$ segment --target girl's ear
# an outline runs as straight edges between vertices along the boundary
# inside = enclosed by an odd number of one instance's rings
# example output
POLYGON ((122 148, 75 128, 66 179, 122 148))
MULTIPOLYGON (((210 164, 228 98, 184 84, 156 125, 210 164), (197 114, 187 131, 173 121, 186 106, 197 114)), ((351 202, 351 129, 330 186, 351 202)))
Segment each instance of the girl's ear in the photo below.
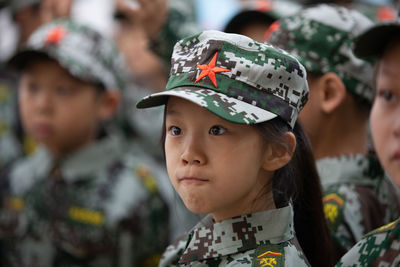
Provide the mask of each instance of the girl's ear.
POLYGON ((264 161, 262 166, 264 170, 270 171, 274 171, 279 169, 286 165, 291 159, 295 150, 296 146, 296 138, 292 132, 286 132, 284 138, 285 142, 281 144, 267 144, 267 148, 264 155, 264 161))
POLYGON ((117 91, 104 91, 100 97, 100 101, 99 106, 100 104, 99 111, 99 117, 100 119, 105 121, 111 119, 115 114, 117 110, 121 100, 121 93, 117 91))

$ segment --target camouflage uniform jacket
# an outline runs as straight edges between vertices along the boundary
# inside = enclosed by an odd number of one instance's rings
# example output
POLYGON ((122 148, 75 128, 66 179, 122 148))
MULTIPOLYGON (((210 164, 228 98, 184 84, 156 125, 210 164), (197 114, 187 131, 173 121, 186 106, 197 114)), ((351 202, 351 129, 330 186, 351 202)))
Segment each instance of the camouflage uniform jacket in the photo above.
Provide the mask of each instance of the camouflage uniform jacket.
POLYGON ((235 217, 218 223, 214 223, 211 215, 207 216, 194 227, 187 235, 168 247, 164 253, 159 266, 294 266, 298 267, 303 266, 309 266, 298 243, 294 233, 293 222, 293 213, 291 207, 288 207, 235 217))
POLYGON ((370 233, 353 247, 350 251, 343 256, 336 266, 339 267, 345 267, 349 266, 353 267, 370 266, 400 266, 400 217, 397 220, 374 231, 370 233))
POLYGON ((325 216, 335 241, 338 254, 342 255, 347 251, 366 234, 376 228, 394 220, 399 216, 400 208, 399 195, 398 190, 384 173, 379 163, 378 159, 374 156, 354 155, 350 156, 343 156, 335 158, 325 158, 317 161, 317 166, 323 189, 323 199, 325 216))
POLYGON ((0 240, 2 248, 1 257, 6 259, 6 266, 94 266, 98 267, 127 266, 157 266, 162 250, 168 245, 168 210, 160 196, 154 179, 145 166, 141 164, 140 159, 124 153, 124 144, 118 138, 107 137, 55 163, 46 150, 40 149, 30 158, 18 161, 7 173, 8 177, 3 178, 2 208, 0 218, 0 240))
POLYGON ((23 155, 24 151, 21 143, 19 139, 16 134, 15 127, 17 123, 17 104, 15 91, 17 78, 6 69, 0 65, 0 168, 2 168, 9 162, 23 155))

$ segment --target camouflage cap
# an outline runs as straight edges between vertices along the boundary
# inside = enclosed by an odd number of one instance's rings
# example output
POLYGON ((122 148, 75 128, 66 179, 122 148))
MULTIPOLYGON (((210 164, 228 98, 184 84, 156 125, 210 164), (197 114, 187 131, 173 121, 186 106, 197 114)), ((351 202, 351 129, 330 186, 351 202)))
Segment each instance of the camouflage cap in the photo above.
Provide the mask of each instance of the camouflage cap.
POLYGON ((123 62, 121 55, 112 41, 104 37, 96 31, 84 25, 82 25, 69 19, 58 19, 44 25, 35 31, 30 37, 27 44, 10 59, 10 65, 19 68, 23 67, 30 59, 32 55, 39 54, 44 54, 57 61, 58 63, 69 71, 71 75, 86 82, 95 83, 100 83, 108 90, 124 89, 125 85, 125 80, 123 62))
POLYGON ((170 77, 165 92, 157 93, 146 97, 137 104, 138 109, 166 104, 168 96, 176 96, 186 99, 204 107, 218 116, 228 121, 243 124, 254 124, 270 120, 278 116, 293 127, 300 111, 308 98, 308 88, 305 68, 293 57, 284 51, 267 44, 263 44, 241 35, 224 33, 217 31, 205 31, 199 34, 181 40, 174 47, 171 63, 170 77))
POLYGON ((267 25, 278 19, 295 14, 298 11, 303 7, 297 2, 286 0, 246 0, 241 2, 241 10, 231 18, 228 22, 225 27, 224 32, 233 33, 238 33, 240 30, 246 23, 254 21, 258 21, 267 23, 267 25))
POLYGON ((320 74, 331 72, 335 73, 341 78, 349 92, 371 103, 373 98, 372 80, 373 74, 373 67, 371 63, 360 59, 355 56, 352 50, 354 38, 361 32, 373 24, 367 17, 356 11, 348 9, 340 6, 323 4, 305 9, 292 16, 283 19, 279 21, 275 25, 270 27, 271 31, 268 41, 288 51, 299 59, 304 65, 309 72, 320 74))
POLYGON ((369 28, 361 34, 356 38, 355 43, 354 50, 356 55, 360 57, 379 57, 382 53, 390 41, 395 38, 399 38, 400 34, 400 20, 398 19, 393 21, 387 21, 381 22, 369 28))

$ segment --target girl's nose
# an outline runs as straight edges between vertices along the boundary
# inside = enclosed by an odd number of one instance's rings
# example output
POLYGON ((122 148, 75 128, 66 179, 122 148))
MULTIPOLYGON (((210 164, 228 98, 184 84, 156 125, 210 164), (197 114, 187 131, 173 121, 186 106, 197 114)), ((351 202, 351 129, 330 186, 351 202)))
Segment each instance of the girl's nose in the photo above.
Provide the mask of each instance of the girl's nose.
MULTIPOLYGON (((186 146, 181 156, 181 159, 184 165, 202 165, 206 163, 206 157, 203 151, 203 147, 201 146, 199 141, 194 140, 190 140, 185 144, 186 146)), ((195 139, 193 138, 192 138, 190 139, 195 139)))

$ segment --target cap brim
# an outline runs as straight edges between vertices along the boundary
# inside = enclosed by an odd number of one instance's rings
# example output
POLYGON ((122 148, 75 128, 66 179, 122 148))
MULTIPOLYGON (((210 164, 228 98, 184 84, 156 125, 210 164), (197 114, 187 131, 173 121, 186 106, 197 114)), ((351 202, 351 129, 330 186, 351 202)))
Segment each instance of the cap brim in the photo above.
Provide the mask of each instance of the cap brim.
POLYGON ((7 65, 11 68, 17 70, 21 70, 26 64, 28 62, 34 57, 46 57, 51 58, 47 53, 40 51, 36 50, 24 49, 26 50, 21 50, 18 52, 7 61, 7 65))
POLYGON ((356 56, 361 57, 372 57, 379 56, 385 48, 389 41, 397 35, 400 35, 400 21, 392 22, 383 22, 376 25, 370 28, 360 35, 355 41, 354 51, 356 56))
POLYGON ((270 120, 277 117, 277 115, 273 113, 235 98, 227 96, 227 95, 213 91, 213 90, 196 87, 179 87, 171 90, 153 94, 146 97, 137 103, 136 107, 140 109, 158 106, 166 104, 170 96, 173 96, 182 98, 205 108, 216 115, 232 123, 247 124, 252 124, 259 123, 270 120))

